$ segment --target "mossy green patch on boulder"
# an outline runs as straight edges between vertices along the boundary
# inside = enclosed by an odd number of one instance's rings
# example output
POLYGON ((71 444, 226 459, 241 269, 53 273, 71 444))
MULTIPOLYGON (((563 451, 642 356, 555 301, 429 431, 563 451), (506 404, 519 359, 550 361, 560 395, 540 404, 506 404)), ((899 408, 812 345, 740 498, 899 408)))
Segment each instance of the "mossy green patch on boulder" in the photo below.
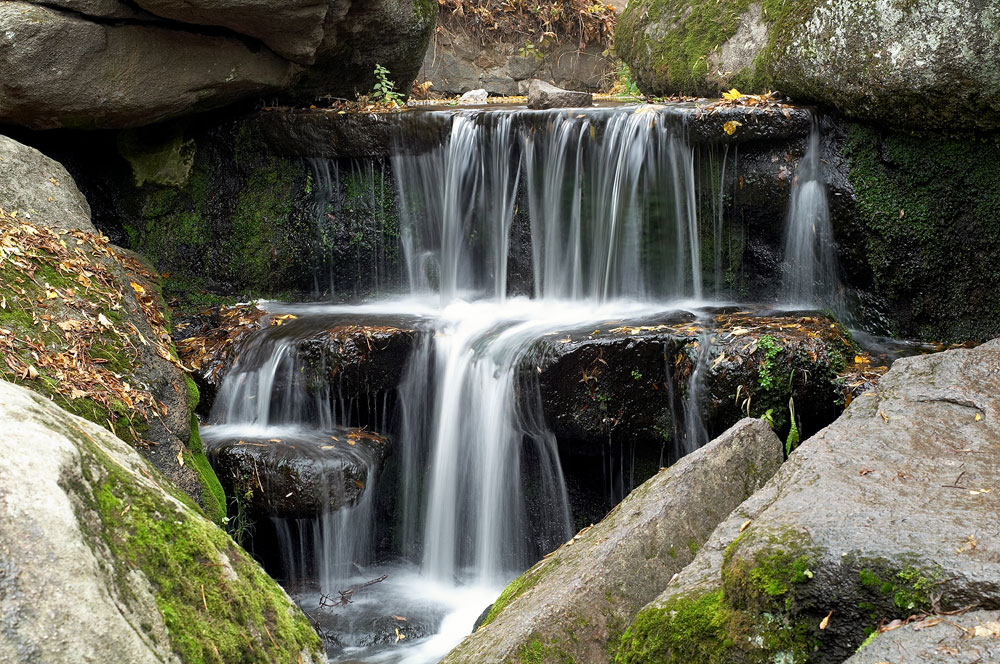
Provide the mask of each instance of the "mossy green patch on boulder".
POLYGON ((830 0, 726 0, 710 3, 693 0, 632 0, 621 15, 615 33, 615 49, 632 70, 645 93, 717 95, 732 85, 753 93, 775 88, 802 101, 815 102, 859 119, 888 124, 947 130, 962 128, 990 132, 1000 127, 1000 34, 1000 6, 968 0, 950 0, 940 3, 912 3, 895 0, 830 0))
POLYGON ((184 186, 190 177, 196 149, 194 141, 184 137, 183 126, 173 125, 168 127, 154 126, 149 128, 121 131, 118 136, 118 151, 130 164, 136 186, 141 186, 146 182, 168 186, 184 186))
POLYGON ((86 661, 272 663, 325 661, 320 640, 301 611, 255 561, 216 526, 203 517, 190 499, 125 443, 98 426, 63 411, 45 397, 0 380, 0 424, 7 433, 0 442, 0 481, 19 496, 16 506, 0 515, 0 528, 11 536, 3 541, 5 568, 17 570, 5 587, 5 607, 10 609, 0 653, 10 644, 43 660, 79 663, 86 661), (74 589, 69 602, 64 592, 67 587, 74 589))
POLYGON ((848 176, 857 201, 857 214, 844 220, 837 232, 860 240, 861 245, 844 247, 855 274, 870 274, 870 290, 889 315, 889 332, 904 337, 941 341, 985 340, 1000 334, 1000 144, 990 140, 918 136, 882 131, 865 125, 848 124, 843 151, 848 161, 848 176))

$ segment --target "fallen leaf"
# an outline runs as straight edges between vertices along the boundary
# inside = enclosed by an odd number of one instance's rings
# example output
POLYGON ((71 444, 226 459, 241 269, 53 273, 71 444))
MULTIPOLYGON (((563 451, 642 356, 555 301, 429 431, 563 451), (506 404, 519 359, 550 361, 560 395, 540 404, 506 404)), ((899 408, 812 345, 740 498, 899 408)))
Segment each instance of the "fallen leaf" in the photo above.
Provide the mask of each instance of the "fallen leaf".
POLYGON ((975 416, 974 421, 978 422, 981 421, 982 417, 983 416, 979 413, 978 412, 975 416))
POLYGON ((828 627, 830 619, 832 615, 833 611, 831 610, 821 621, 819 625, 819 630, 824 630, 828 627))
POLYGON ((113 325, 111 321, 101 312, 98 317, 98 323, 105 327, 112 327, 113 325))
POLYGON ((723 99, 727 101, 736 101, 745 96, 736 89, 734 88, 727 92, 723 92, 723 99))
POLYGON ((395 630, 396 636, 396 640, 394 640, 398 643, 401 640, 405 639, 405 635, 399 631, 398 626, 395 630))
POLYGON ((743 124, 737 121, 732 120, 727 122, 723 125, 724 131, 729 135, 733 135, 740 126, 743 124))
POLYGON ((990 621, 975 627, 973 631, 975 637, 987 637, 1000 638, 1000 622, 994 621, 990 621))
POLYGON ((741 525, 739 531, 741 533, 752 523, 752 519, 746 519, 741 525))
POLYGON ((969 535, 966 540, 965 544, 964 544, 956 550, 956 553, 962 554, 963 553, 974 550, 977 547, 978 543, 974 535, 969 535))
POLYGON ((182 450, 178 452, 177 457, 178 462, 180 466, 184 466, 183 450, 182 450))
POLYGON ((880 410, 878 413, 886 423, 889 423, 889 418, 884 412, 880 410))

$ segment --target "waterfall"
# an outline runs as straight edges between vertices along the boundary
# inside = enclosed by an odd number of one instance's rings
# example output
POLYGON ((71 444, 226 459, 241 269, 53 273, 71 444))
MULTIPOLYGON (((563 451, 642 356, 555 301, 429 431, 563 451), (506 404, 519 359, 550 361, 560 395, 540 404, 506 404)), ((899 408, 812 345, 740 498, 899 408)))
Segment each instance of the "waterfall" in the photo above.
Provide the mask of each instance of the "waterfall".
POLYGON ((818 128, 814 126, 809 136, 806 152, 797 168, 788 209, 784 253, 785 268, 780 301, 794 306, 839 308, 839 284, 827 195, 820 158, 820 136, 818 128))
POLYGON ((444 305, 456 297, 493 297, 502 301, 508 293, 508 249, 517 210, 518 189, 523 181, 527 195, 534 296, 543 299, 608 301, 624 297, 636 299, 702 297, 701 237, 695 152, 687 142, 680 117, 664 112, 618 112, 595 110, 582 113, 555 111, 453 112, 449 142, 417 155, 400 148, 392 159, 402 219, 401 231, 408 274, 412 292, 438 292, 444 305))
MULTIPOLYGON (((472 620, 510 579, 572 535, 573 523, 557 442, 545 424, 535 367, 525 361, 540 338, 572 329, 591 329, 599 323, 700 307, 703 297, 725 297, 730 236, 726 215, 727 175, 737 170, 735 149, 690 146, 682 112, 674 108, 645 106, 627 109, 469 111, 426 111, 400 122, 448 122, 448 140, 412 151, 403 137, 390 159, 398 228, 381 202, 352 217, 357 185, 380 201, 389 185, 385 169, 369 164, 311 160, 318 235, 378 229, 379 237, 354 256, 332 256, 316 286, 332 293, 338 261, 350 257, 348 268, 370 276, 379 291, 387 269, 383 259, 391 244, 384 230, 396 228, 409 295, 354 307, 316 304, 273 311, 295 311, 300 319, 260 331, 244 348, 221 386, 205 442, 249 435, 306 441, 339 426, 356 425, 362 405, 344 397, 322 361, 302 359, 301 340, 346 315, 376 326, 388 316, 411 316, 420 324, 396 393, 379 397, 366 422, 393 437, 392 482, 381 483, 379 466, 367 465, 363 489, 352 503, 309 518, 273 518, 269 526, 288 582, 300 587, 314 581, 325 594, 389 573, 389 579, 366 591, 366 599, 327 617, 339 648, 369 648, 367 629, 385 616, 430 616, 425 632, 449 637, 394 646, 404 661, 434 662, 472 626, 472 620), (392 505, 392 561, 387 562, 376 519, 386 504, 392 505)), ((789 205, 784 300, 816 304, 830 301, 836 285, 825 190, 820 169, 818 133, 814 131, 799 169, 789 205)), ((709 440, 702 418, 713 339, 706 331, 688 353, 692 368, 686 383, 668 377, 665 394, 673 411, 672 451, 676 456, 696 449, 709 440)), ((624 447, 602 459, 605 484, 612 495, 622 498, 633 485, 624 447)))

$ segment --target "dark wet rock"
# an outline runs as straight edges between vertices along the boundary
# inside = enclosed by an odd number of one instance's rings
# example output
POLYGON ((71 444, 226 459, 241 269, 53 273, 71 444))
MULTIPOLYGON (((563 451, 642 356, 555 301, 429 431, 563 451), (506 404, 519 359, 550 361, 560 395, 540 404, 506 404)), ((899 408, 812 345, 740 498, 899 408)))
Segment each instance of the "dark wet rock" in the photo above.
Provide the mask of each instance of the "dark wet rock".
POLYGON ((983 664, 1000 660, 1000 611, 973 611, 962 615, 931 616, 881 633, 843 664, 878 664, 883 661, 895 664, 983 664))
POLYGON ((237 436, 221 427, 205 427, 202 432, 208 458, 229 495, 238 497, 251 518, 312 518, 354 503, 372 481, 387 451, 388 441, 383 435, 359 429, 335 428, 322 432, 292 431, 279 437, 237 436))
POLYGON ((716 96, 733 86, 758 92, 774 88, 801 101, 814 102, 864 121, 953 132, 963 129, 994 131, 1000 124, 1000 108, 995 101, 1000 90, 1000 80, 995 73, 1000 65, 1000 41, 994 28, 999 14, 995 4, 964 0, 906 5, 839 0, 822 3, 801 1, 786 3, 781 9, 762 11, 761 4, 731 1, 707 5, 693 1, 636 0, 628 5, 616 25, 615 50, 630 67, 641 89, 648 94, 661 95, 681 93, 716 96))
POLYGON ((967 608, 1000 609, 1000 549, 988 525, 995 522, 996 447, 1000 439, 1000 339, 977 347, 897 360, 875 389, 857 398, 837 421, 804 442, 770 481, 720 525, 694 561, 635 618, 622 640, 616 661, 763 661, 779 655, 821 663, 841 662, 853 654, 869 632, 881 625, 916 614, 952 611, 967 608), (698 640, 678 639, 694 624, 702 625, 698 640))
POLYGON ((382 616, 371 620, 366 627, 368 633, 359 639, 358 643, 361 647, 384 646, 398 643, 403 639, 415 640, 433 635, 436 630, 434 625, 422 620, 418 617, 406 617, 406 620, 401 620, 393 616, 382 616))
POLYGON ((387 158, 392 154, 395 146, 405 143, 406 150, 417 153, 431 149, 447 141, 450 133, 451 119, 449 115, 425 113, 417 109, 398 113, 341 113, 335 110, 276 110, 257 113, 247 121, 259 129, 262 140, 277 154, 289 157, 350 158, 387 158), (417 115, 423 121, 409 122, 417 115))
POLYGON ((301 361, 313 368, 315 379, 324 379, 332 385, 342 398, 362 399, 366 395, 395 389, 401 382, 415 338, 415 330, 389 325, 366 324, 360 320, 356 322, 342 322, 329 325, 326 329, 306 337, 299 342, 297 352, 301 361))
POLYGON ((567 90, 562 89, 538 79, 533 79, 528 85, 527 104, 530 109, 543 109, 569 107, 590 107, 593 102, 592 93, 567 90))
POLYGON ((608 662, 608 643, 660 587, 691 560, 716 523, 766 481, 782 462, 782 444, 762 421, 746 419, 738 423, 721 437, 661 472, 635 490, 601 522, 584 530, 506 587, 481 627, 447 656, 443 662, 520 662, 525 651, 537 653, 540 661, 560 661, 561 656, 584 662, 608 662))
POLYGON ((201 396, 198 406, 199 413, 207 416, 215 399, 218 387, 238 356, 244 341, 267 323, 265 311, 251 303, 232 306, 223 306, 200 310, 192 314, 177 317, 173 329, 173 337, 176 343, 179 358, 184 366, 191 370, 191 375, 199 388, 201 396))
POLYGON ((3 598, 3 629, 0 638, 0 660, 7 662, 128 662, 137 664, 174 663, 199 659, 193 653, 212 652, 214 642, 230 661, 326 662, 319 639, 300 610, 256 562, 128 444, 99 426, 66 412, 42 395, 0 380, 0 533, 0 594, 3 598))
POLYGON ((36 150, 4 136, 0 136, 0 205, 8 214, 16 213, 19 218, 60 230, 79 230, 91 233, 97 232, 92 223, 90 206, 78 189, 73 179, 61 164, 36 150))
POLYGON ((743 415, 769 416, 783 437, 790 428, 788 399, 795 398, 798 430, 806 436, 835 419, 858 386, 866 382, 867 358, 855 365, 856 349, 847 332, 833 320, 821 315, 772 315, 728 311, 697 319, 689 313, 636 321, 608 321, 587 330, 576 330, 542 338, 524 362, 523 369, 528 378, 536 377, 545 421, 566 451, 575 454, 597 454, 609 444, 624 442, 664 461, 684 453, 680 446, 689 419, 684 415, 692 387, 701 386, 699 408, 705 427, 703 442, 720 433, 743 415), (698 370, 700 379, 692 384, 691 375, 698 370))

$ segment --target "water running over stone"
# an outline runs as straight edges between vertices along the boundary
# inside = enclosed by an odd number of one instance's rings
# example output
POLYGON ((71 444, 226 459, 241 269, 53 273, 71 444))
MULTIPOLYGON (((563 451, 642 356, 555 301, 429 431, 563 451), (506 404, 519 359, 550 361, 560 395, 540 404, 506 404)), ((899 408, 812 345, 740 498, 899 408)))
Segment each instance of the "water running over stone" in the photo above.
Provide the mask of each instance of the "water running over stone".
MULTIPOLYGON (((693 148, 687 143, 683 116, 674 109, 449 112, 450 140, 426 151, 408 152, 404 137, 392 159, 407 277, 414 299, 343 308, 304 307, 279 309, 301 317, 260 333, 224 381, 206 438, 301 440, 335 435, 335 427, 365 425, 392 438, 398 482, 394 494, 393 565, 380 564, 371 533, 380 500, 378 458, 366 466, 359 493, 350 504, 309 517, 275 518, 271 527, 280 549, 287 582, 318 579, 318 591, 329 595, 389 572, 391 578, 358 594, 355 601, 323 615, 333 652, 374 661, 435 661, 472 627, 472 620, 509 579, 571 535, 572 522, 557 444, 531 394, 537 394, 537 378, 525 370, 524 357, 540 338, 567 330, 668 311, 687 298, 697 307, 705 293, 724 294, 724 178, 727 152, 693 148), (363 316, 367 325, 382 325, 386 316, 409 315, 417 332, 392 385, 353 401, 337 391, 324 355, 304 361, 305 340, 334 323, 320 314, 363 316), (414 639, 401 648, 400 634, 414 639)), ((708 439, 699 415, 708 356, 706 339, 675 417, 673 442, 678 451, 694 450, 708 439)), ((606 482, 620 498, 634 482, 621 462, 607 465, 606 482)), ((314 161, 314 171, 323 188, 336 189, 337 173, 314 161)), ((792 210, 817 209, 826 198, 802 191, 792 210)), ((299 598, 306 610, 319 597, 302 590, 299 598)))
POLYGON ((808 148, 798 167, 789 205, 785 243, 785 270, 781 298, 782 303, 804 307, 831 307, 839 311, 842 307, 833 236, 826 189, 820 158, 820 136, 818 128, 814 126, 808 140, 808 148))

